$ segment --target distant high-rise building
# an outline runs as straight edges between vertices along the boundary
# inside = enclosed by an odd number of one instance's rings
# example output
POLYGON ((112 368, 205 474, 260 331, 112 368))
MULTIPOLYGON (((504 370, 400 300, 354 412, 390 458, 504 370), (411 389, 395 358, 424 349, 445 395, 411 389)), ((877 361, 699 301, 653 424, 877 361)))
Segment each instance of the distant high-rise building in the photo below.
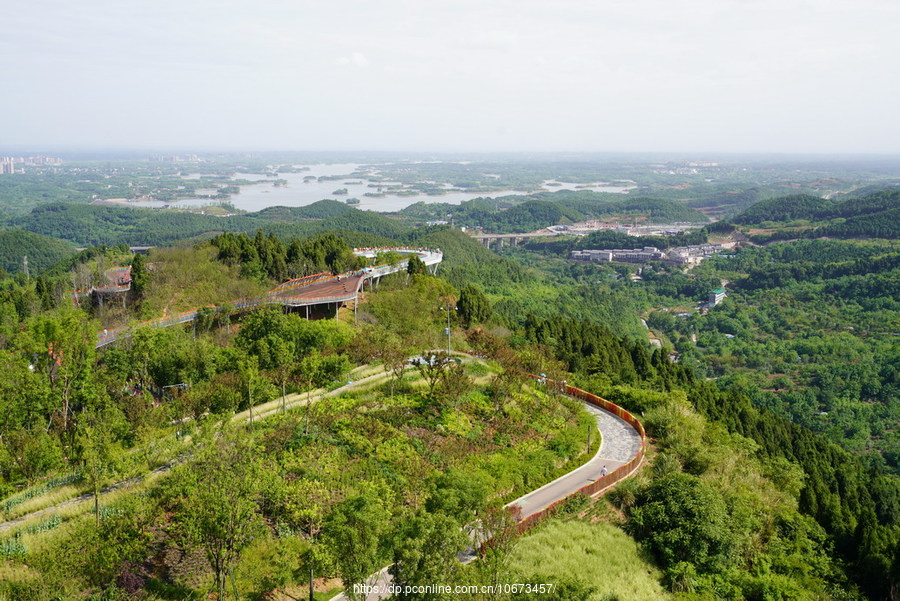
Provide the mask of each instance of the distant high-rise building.
MULTIPOLYGON (((62 159, 55 157, 51 157, 40 155, 39 156, 21 157, 3 157, 0 161, 0 174, 13 174, 17 172, 17 165, 22 168, 27 167, 59 166, 63 163, 62 159)), ((20 172, 25 169, 19 169, 20 172)))

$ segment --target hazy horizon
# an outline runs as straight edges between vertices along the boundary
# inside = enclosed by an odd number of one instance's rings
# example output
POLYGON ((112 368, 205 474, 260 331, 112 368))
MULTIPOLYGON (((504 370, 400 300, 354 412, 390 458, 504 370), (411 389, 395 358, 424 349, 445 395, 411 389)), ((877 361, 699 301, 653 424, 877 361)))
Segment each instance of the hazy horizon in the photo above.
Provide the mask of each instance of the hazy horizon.
POLYGON ((0 47, 5 57, 5 92, 0 98, 0 148, 129 152, 168 151, 200 152, 439 153, 579 153, 685 155, 756 155, 826 157, 886 157, 900 154, 900 123, 894 107, 900 69, 900 4, 882 0, 824 2, 757 0, 697 1, 681 5, 660 0, 590 3, 440 1, 424 4, 407 1, 300 6, 289 1, 267 0, 258 3, 88 0, 81 3, 11 0, 0 26, 0 47))

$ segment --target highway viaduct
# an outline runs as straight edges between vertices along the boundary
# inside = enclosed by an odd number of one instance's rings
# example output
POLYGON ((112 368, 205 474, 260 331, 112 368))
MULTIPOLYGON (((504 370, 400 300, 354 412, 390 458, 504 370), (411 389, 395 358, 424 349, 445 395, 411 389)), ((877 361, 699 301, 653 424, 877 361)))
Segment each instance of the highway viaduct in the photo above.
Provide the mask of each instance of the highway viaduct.
POLYGON ((507 245, 517 246, 520 242, 531 239, 540 238, 555 237, 567 235, 572 235, 568 232, 533 232, 529 233, 493 234, 480 233, 470 235, 472 238, 481 242, 485 247, 490 248, 494 245, 497 249, 507 245))

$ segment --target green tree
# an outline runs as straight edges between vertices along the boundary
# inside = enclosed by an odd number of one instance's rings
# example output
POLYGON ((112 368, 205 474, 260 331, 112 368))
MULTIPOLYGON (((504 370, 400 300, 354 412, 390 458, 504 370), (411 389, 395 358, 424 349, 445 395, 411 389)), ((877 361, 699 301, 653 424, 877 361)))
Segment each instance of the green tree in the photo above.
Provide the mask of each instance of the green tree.
MULTIPOLYGON (((394 561, 389 570, 395 584, 401 586, 423 586, 436 583, 446 583, 455 581, 462 567, 458 559, 458 553, 465 550, 469 542, 468 539, 455 520, 443 514, 434 514, 422 512, 410 516, 400 525, 394 547, 394 561)), ((400 593, 397 598, 407 600, 434 600, 446 598, 444 594, 414 594, 400 593)))
POLYGON ((473 386, 473 380, 466 372, 465 366, 461 363, 451 362, 444 370, 436 387, 434 393, 435 398, 442 409, 458 406, 464 396, 472 390, 473 386))
POLYGON ((444 351, 425 353, 414 361, 414 365, 427 384, 429 389, 428 396, 434 399, 436 388, 443 378, 446 370, 452 362, 452 358, 444 351))
POLYGON ((380 500, 370 495, 359 495, 350 498, 335 507, 325 526, 326 541, 335 554, 337 567, 346 591, 352 599, 360 599, 359 595, 353 592, 353 586, 365 582, 368 576, 381 566, 386 554, 384 547, 390 517, 390 513, 380 500))
POLYGON ((34 481, 40 476, 59 466, 62 460, 62 453, 56 438, 51 436, 41 427, 28 429, 20 428, 7 433, 3 437, 2 443, 7 453, 2 462, 2 470, 12 479, 23 478, 30 483, 34 481))
POLYGON ((260 469, 257 458, 258 452, 249 441, 233 432, 227 432, 200 451, 196 463, 190 466, 190 477, 196 479, 189 483, 186 497, 177 516, 180 531, 188 542, 201 546, 214 573, 214 584, 219 599, 226 599, 226 580, 242 550, 264 530, 257 501, 260 491, 260 469))
POLYGON ((282 413, 286 412, 286 390, 287 384, 291 379, 294 367, 294 349, 292 344, 279 338, 273 338, 268 346, 267 366, 274 371, 278 381, 281 385, 282 401, 282 413))
POLYGON ((427 267, 423 261, 418 257, 420 256, 414 254, 409 257, 407 265, 407 273, 410 275, 423 274, 427 274, 427 267))
POLYGON ((97 526, 100 526, 99 498, 100 490, 106 477, 114 471, 118 460, 119 448, 115 443, 111 426, 115 419, 110 411, 94 414, 90 413, 81 415, 76 438, 76 445, 82 473, 88 482, 94 497, 94 509, 97 526))
POLYGON ((432 490, 426 502, 426 509, 433 514, 439 512, 451 517, 459 524, 465 524, 471 521, 477 512, 485 503, 492 490, 492 483, 490 477, 480 471, 464 471, 458 468, 451 467, 435 477, 432 486, 432 490))
POLYGON ((395 265, 403 260, 403 256, 398 253, 394 251, 388 251, 384 252, 379 252, 375 259, 375 265, 395 265))
POLYGON ((144 257, 140 254, 135 254, 132 259, 131 266, 131 292, 132 302, 136 304, 142 299, 146 291, 149 278, 144 257))
POLYGON ((664 568, 673 566, 681 562, 689 562, 699 567, 708 568, 722 565, 727 559, 734 542, 724 501, 719 493, 697 477, 677 471, 655 481, 644 494, 639 496, 637 504, 632 508, 628 526, 637 539, 643 542, 660 560, 664 568))
POLYGON ((385 371, 391 373, 390 386, 390 391, 392 397, 394 395, 395 385, 401 381, 407 366, 407 354, 403 344, 399 337, 387 332, 376 350, 376 356, 382 361, 385 371))
POLYGON ((197 309, 197 313, 194 324, 197 329, 202 332, 208 332, 213 328, 216 322, 217 313, 216 308, 211 306, 209 307, 201 307, 197 309))
POLYGON ((477 323, 483 323, 488 321, 492 315, 492 311, 490 303, 486 297, 478 288, 471 284, 467 284, 461 291, 457 305, 460 317, 467 326, 477 323))
POLYGON ((311 408, 311 392, 322 379, 324 370, 324 362, 322 356, 317 352, 313 352, 306 356, 297 364, 294 372, 295 376, 302 384, 307 396, 307 400, 305 410, 305 421, 304 432, 308 434, 311 408))
POLYGON ((478 567, 482 581, 486 584, 493 585, 495 592, 487 594, 489 599, 503 599, 502 584, 511 581, 511 569, 509 563, 511 553, 518 539, 518 534, 516 526, 520 517, 517 509, 513 510, 505 507, 488 507, 480 512, 480 519, 476 527, 481 532, 476 535, 476 539, 486 539, 479 549, 479 556, 480 560, 478 567))
POLYGON ((54 417, 59 431, 66 435, 70 434, 72 407, 84 399, 85 394, 89 392, 92 379, 95 356, 96 329, 81 311, 71 308, 38 316, 30 322, 30 340, 26 343, 35 357, 35 366, 46 378, 55 406, 54 417))

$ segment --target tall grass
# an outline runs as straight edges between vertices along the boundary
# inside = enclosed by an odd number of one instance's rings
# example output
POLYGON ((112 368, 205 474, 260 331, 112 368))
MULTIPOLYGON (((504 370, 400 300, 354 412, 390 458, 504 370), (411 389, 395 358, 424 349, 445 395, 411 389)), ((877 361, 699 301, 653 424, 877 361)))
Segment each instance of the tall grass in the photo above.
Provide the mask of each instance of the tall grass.
POLYGON ((18 506, 32 499, 42 495, 57 488, 78 482, 81 478, 79 474, 73 473, 48 479, 48 480, 32 486, 27 489, 7 498, 0 503, 0 508, 3 512, 8 513, 18 506))
POLYGON ((580 580, 596 588, 596 593, 588 601, 615 599, 622 601, 660 601, 672 598, 661 588, 659 571, 641 556, 636 542, 620 529, 605 523, 590 524, 579 520, 562 521, 554 520, 520 540, 512 553, 511 566, 515 574, 532 582, 546 582, 580 580))

